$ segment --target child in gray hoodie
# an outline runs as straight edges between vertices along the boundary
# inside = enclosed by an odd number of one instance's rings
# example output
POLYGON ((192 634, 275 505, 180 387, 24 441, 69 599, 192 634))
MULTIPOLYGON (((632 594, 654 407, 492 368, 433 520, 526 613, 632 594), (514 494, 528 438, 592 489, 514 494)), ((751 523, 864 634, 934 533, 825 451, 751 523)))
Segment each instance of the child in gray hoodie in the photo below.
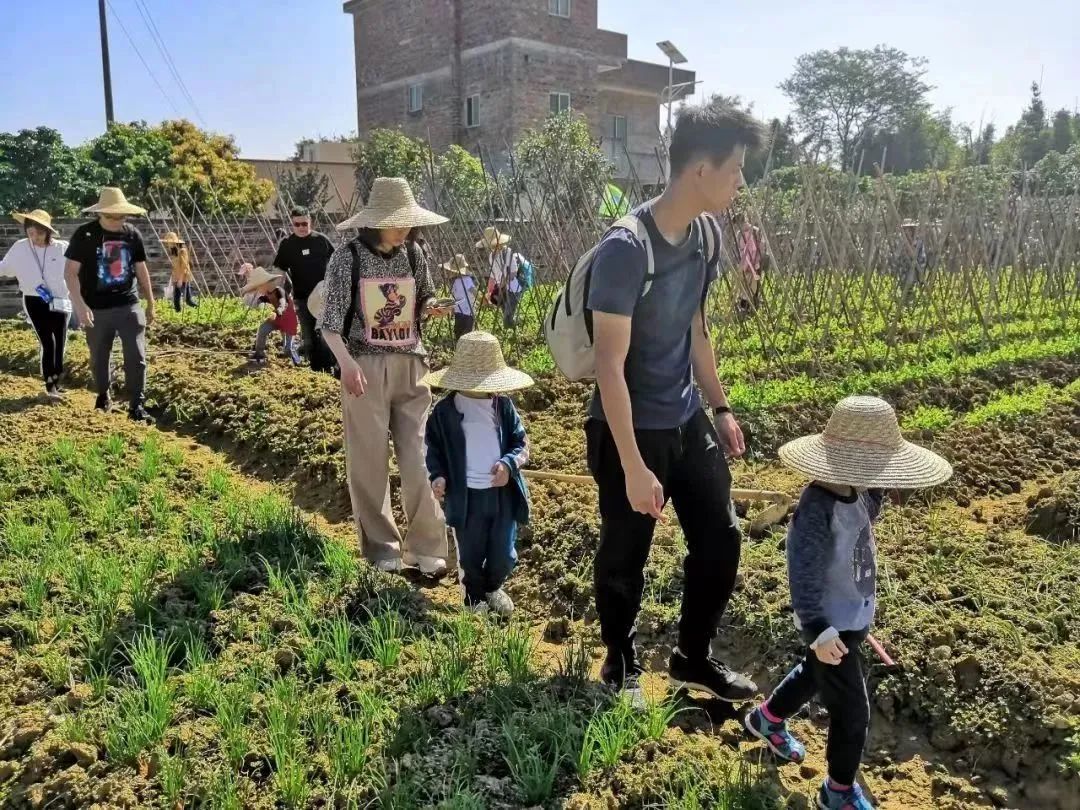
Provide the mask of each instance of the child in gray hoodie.
POLYGON ((876 556, 873 527, 880 514, 886 489, 911 489, 935 485, 947 479, 952 471, 948 463, 931 452, 903 440, 892 407, 875 397, 849 397, 838 404, 823 434, 801 438, 780 448, 781 461, 814 479, 801 496, 787 539, 787 562, 795 624, 809 648, 803 660, 792 669, 768 699, 745 717, 745 727, 783 761, 802 762, 806 749, 788 730, 785 721, 816 695, 829 711, 828 775, 818 792, 817 805, 824 810, 874 810, 856 780, 870 720, 865 667, 859 648, 868 635, 875 608, 876 556))

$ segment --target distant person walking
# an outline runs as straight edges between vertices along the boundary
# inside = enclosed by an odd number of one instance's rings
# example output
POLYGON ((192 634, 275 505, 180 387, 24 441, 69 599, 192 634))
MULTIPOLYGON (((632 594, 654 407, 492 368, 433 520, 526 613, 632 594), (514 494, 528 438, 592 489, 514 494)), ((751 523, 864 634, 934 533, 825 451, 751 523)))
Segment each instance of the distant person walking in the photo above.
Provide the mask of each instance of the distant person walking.
POLYGON ((338 228, 359 228, 359 235, 334 253, 326 273, 322 332, 340 367, 347 474, 352 505, 364 555, 383 571, 399 571, 404 565, 415 566, 426 576, 440 577, 447 571, 445 522, 429 485, 424 455, 424 428, 433 396, 422 380, 427 372, 427 353, 422 340, 421 326, 423 319, 450 314, 454 307, 437 307, 434 287, 425 253, 409 239, 415 228, 443 224, 447 219, 418 205, 406 180, 398 178, 378 178, 373 185, 366 207, 338 228), (404 538, 395 523, 390 500, 388 432, 392 438, 401 482, 401 498, 408 525, 404 538))
POLYGON ((759 229, 743 216, 737 238, 737 246, 739 251, 740 283, 737 306, 740 312, 747 313, 757 307, 761 280, 762 253, 759 229))
POLYGON ((72 307, 64 274, 64 253, 69 243, 53 238, 59 234, 52 226, 51 215, 40 209, 25 213, 14 213, 13 218, 23 226, 26 237, 14 243, 0 262, 0 277, 14 277, 17 281, 24 300, 24 308, 41 346, 41 371, 47 395, 51 400, 59 400, 61 396, 60 382, 64 371, 64 359, 68 324, 72 307))
POLYGON ((489 256, 488 298, 491 303, 501 308, 505 328, 513 328, 516 323, 516 314, 523 291, 523 285, 519 275, 521 257, 509 247, 512 237, 494 227, 484 228, 483 237, 475 244, 477 248, 487 249, 489 256))
POLYGON ((288 274, 292 284, 292 294, 300 324, 303 343, 313 370, 327 372, 332 370, 331 357, 320 332, 316 329, 315 320, 308 306, 308 299, 318 283, 324 280, 329 261, 334 251, 333 243, 323 234, 313 230, 311 212, 306 208, 294 208, 291 212, 292 234, 284 238, 279 245, 272 265, 288 274))
POLYGON ((763 142, 761 126, 745 112, 716 103, 687 109, 679 116, 670 147, 671 181, 664 193, 635 211, 648 233, 655 273, 648 280, 649 265, 644 243, 630 229, 615 227, 602 239, 593 258, 587 305, 592 311, 597 386, 590 407, 586 431, 588 464, 598 486, 601 529, 594 570, 597 611, 607 655, 601 670, 602 681, 640 697, 639 665, 633 640, 644 584, 644 571, 656 524, 668 499, 672 499, 687 546, 683 600, 677 643, 669 662, 669 678, 674 684, 700 690, 727 701, 742 701, 756 694, 756 684, 711 656, 711 642, 735 585, 742 537, 731 499, 732 480, 725 454, 743 455, 744 438, 720 379, 703 311, 708 292, 719 271, 719 227, 709 212, 728 208, 741 184, 744 153, 763 142), (702 395, 713 412, 709 418, 702 395))
POLYGON ((126 383, 129 395, 129 416, 134 421, 153 422, 144 407, 146 372, 146 329, 154 320, 155 304, 143 240, 138 230, 126 221, 129 217, 146 214, 145 210, 128 202, 120 188, 106 187, 101 189, 99 202, 83 211, 96 215, 94 220, 78 228, 66 251, 66 277, 75 312, 81 325, 86 329, 92 369, 98 395, 95 407, 104 411, 111 410, 111 349, 118 335, 122 344, 126 383), (139 301, 139 291, 147 302, 144 310, 139 301))
POLYGON ((454 333, 455 341, 475 328, 475 311, 476 283, 470 272, 470 267, 464 255, 458 253, 452 260, 442 265, 442 269, 451 277, 450 290, 455 302, 454 309, 454 333))
POLYGON ((179 313, 185 300, 188 306, 197 308, 198 304, 194 294, 194 281, 189 254, 185 242, 174 232, 168 232, 161 241, 166 250, 170 260, 172 268, 170 280, 172 291, 172 299, 174 310, 179 313))

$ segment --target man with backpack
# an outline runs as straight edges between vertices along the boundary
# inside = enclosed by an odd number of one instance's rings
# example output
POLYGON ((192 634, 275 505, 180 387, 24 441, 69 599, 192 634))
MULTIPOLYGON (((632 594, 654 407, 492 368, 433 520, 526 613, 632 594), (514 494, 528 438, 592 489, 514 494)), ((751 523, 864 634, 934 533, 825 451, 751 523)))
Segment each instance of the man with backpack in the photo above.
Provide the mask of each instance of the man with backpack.
POLYGON ((477 248, 489 250, 489 262, 488 298, 491 303, 501 307, 503 313, 504 327, 510 329, 515 328, 517 311, 522 295, 533 283, 533 265, 519 253, 510 248, 511 235, 500 232, 496 227, 486 227, 481 238, 476 244, 477 248))
POLYGON ((669 661, 669 678, 674 685, 706 692, 722 700, 739 701, 752 697, 758 689, 750 679, 711 657, 711 642, 735 584, 742 538, 731 500, 731 477, 724 451, 736 458, 744 453, 744 439, 719 378, 704 311, 710 285, 718 276, 720 232, 715 220, 704 212, 728 209, 740 185, 745 151, 760 147, 764 139, 759 123, 741 110, 714 103, 685 110, 679 117, 670 146, 671 181, 665 192, 613 226, 592 254, 586 291, 596 385, 586 426, 588 463, 599 490, 601 530, 594 571, 597 608, 607 655, 600 674, 605 683, 638 695, 639 664, 634 645, 635 625, 644 586, 644 571, 655 527, 668 498, 672 501, 687 543, 683 599, 677 644, 669 661))

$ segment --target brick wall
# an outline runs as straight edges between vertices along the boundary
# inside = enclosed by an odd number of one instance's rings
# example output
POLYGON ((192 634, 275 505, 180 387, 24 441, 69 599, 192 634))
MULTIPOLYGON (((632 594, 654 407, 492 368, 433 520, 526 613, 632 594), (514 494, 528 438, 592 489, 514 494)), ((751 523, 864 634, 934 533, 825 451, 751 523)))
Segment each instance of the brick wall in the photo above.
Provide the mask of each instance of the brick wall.
MULTIPOLYGON (((193 243, 189 245, 200 286, 205 286, 214 292, 227 290, 213 263, 229 272, 234 271, 241 259, 267 265, 273 260, 274 246, 266 231, 266 222, 245 221, 232 228, 200 228, 201 240, 188 236, 193 243)), ((174 224, 163 220, 155 220, 153 224, 144 219, 133 221, 143 237, 146 248, 149 268, 156 296, 160 296, 162 289, 169 281, 171 265, 154 233, 176 228, 174 224)), ((22 309, 22 297, 15 279, 2 278, 0 282, 0 317, 11 317, 22 309)), ((13 243, 24 237, 22 226, 14 222, 0 223, 0 255, 5 255, 13 243)), ((60 233, 60 238, 68 240, 79 226, 86 223, 86 218, 67 220, 54 220, 53 225, 60 233)), ((272 222, 273 227, 279 227, 282 223, 272 222)))

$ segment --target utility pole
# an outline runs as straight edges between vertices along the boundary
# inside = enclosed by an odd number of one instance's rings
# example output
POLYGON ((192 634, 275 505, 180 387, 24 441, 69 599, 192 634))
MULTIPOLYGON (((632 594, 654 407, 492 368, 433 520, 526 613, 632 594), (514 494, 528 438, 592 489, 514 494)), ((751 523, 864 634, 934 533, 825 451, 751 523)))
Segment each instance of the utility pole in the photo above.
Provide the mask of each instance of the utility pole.
POLYGON ((98 0, 101 45, 106 119, 107 127, 114 123, 114 114, 108 36, 106 13, 106 0, 98 0))

